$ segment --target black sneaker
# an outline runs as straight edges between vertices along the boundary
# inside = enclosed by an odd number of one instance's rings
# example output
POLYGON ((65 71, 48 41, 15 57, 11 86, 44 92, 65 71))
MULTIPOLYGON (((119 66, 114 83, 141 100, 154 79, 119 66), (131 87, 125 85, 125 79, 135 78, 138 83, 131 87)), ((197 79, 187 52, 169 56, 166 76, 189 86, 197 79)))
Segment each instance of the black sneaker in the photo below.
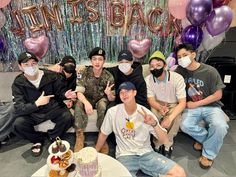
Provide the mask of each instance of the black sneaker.
POLYGON ((165 157, 170 158, 171 158, 172 153, 173 149, 173 146, 172 146, 168 149, 170 150, 166 150, 164 146, 163 151, 163 153, 162 153, 165 157))

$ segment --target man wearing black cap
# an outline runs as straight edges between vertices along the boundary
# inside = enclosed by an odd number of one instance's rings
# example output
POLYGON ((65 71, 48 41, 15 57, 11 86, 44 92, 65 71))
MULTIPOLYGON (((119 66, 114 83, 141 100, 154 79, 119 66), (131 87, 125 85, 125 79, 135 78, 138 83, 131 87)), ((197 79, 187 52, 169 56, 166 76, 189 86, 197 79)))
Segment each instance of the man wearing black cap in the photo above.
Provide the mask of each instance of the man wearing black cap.
POLYGON ((14 112, 16 119, 13 126, 14 132, 18 135, 28 140, 34 144, 31 149, 32 155, 37 156, 41 154, 42 150, 42 146, 44 139, 42 133, 35 131, 34 126, 39 124, 47 120, 50 120, 55 123, 55 127, 47 132, 49 136, 52 140, 58 136, 62 136, 71 126, 73 122, 73 118, 69 110, 65 106, 63 102, 63 98, 76 98, 76 94, 70 91, 69 91, 64 94, 62 92, 63 88, 60 80, 58 74, 50 71, 45 70, 39 70, 37 57, 32 53, 28 52, 24 52, 20 54, 18 59, 19 67, 23 73, 19 74, 15 79, 12 86, 12 90, 14 106, 14 112))
POLYGON ((133 83, 129 82, 121 83, 118 89, 119 96, 123 103, 115 106, 109 109, 108 110, 104 119, 96 146, 96 150, 99 151, 108 137, 108 135, 114 132, 116 139, 117 144, 116 149, 116 156, 117 160, 121 162, 130 172, 133 177, 135 177, 138 170, 141 170, 145 173, 151 176, 174 176, 185 177, 186 175, 182 167, 177 164, 171 160, 158 153, 153 151, 150 141, 150 134, 152 134, 162 142, 164 143, 168 141, 168 137, 165 129, 160 126, 158 120, 152 112, 143 106, 136 103, 135 96, 138 93, 133 83))
MULTIPOLYGON (((136 94, 135 98, 137 102, 138 103, 144 106, 149 109, 150 109, 150 107, 147 101, 147 90, 145 81, 143 77, 142 68, 142 67, 141 63, 133 61, 133 57, 132 53, 128 50, 121 50, 118 56, 118 66, 115 67, 107 68, 112 74, 114 77, 116 90, 117 90, 120 84, 124 82, 128 81, 132 82, 135 86, 137 90, 137 94, 136 94)), ((116 96, 116 98, 115 103, 110 104, 109 107, 112 107, 112 105, 121 103, 119 96, 116 96)))
MULTIPOLYGON (((75 108, 75 116, 76 138, 76 143, 74 149, 75 153, 76 152, 83 148, 84 144, 84 137, 83 130, 86 128, 88 120, 88 115, 93 115, 93 109, 97 109, 98 118, 97 121, 97 126, 99 130, 103 121, 106 109, 109 101, 115 101, 114 91, 111 90, 114 85, 114 79, 111 73, 109 73, 106 69, 102 69, 105 62, 105 52, 101 47, 96 47, 90 52, 89 56, 92 66, 88 66, 81 74, 81 76, 78 80, 77 85, 77 89, 76 87, 78 101, 75 108)), ((105 143, 104 148, 100 151, 107 154, 109 149, 107 143, 105 143)))

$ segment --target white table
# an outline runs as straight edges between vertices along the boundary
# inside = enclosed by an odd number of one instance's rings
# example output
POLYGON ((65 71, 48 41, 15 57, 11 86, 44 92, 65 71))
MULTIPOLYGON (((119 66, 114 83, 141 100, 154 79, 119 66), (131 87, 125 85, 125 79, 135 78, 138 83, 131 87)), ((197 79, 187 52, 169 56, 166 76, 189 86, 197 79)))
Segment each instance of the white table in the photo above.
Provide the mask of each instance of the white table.
MULTIPOLYGON (((126 167, 123 166, 120 162, 113 158, 107 155, 100 153, 98 153, 98 160, 100 167, 101 165, 102 173, 102 177, 132 177, 132 176, 129 171, 128 171, 126 167)), ((49 170, 47 164, 46 164, 38 170, 31 176, 34 177, 47 177, 47 174, 49 170)), ((72 176, 74 177, 74 174, 70 176, 72 176)))

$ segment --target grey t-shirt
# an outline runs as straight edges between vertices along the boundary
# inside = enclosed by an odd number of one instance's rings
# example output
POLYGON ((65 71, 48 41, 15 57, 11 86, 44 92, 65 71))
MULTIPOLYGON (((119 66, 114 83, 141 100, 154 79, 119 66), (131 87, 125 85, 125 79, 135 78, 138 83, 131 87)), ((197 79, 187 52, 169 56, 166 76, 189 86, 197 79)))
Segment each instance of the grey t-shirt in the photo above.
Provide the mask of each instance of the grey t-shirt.
MULTIPOLYGON (((193 71, 190 71, 180 66, 178 66, 178 68, 174 71, 182 75, 184 79, 186 84, 186 88, 187 100, 190 101, 198 101, 203 99, 215 93, 217 90, 225 88, 225 87, 217 70, 211 66, 201 63, 199 68, 193 71)), ((223 102, 217 101, 205 106, 223 106, 223 102)))

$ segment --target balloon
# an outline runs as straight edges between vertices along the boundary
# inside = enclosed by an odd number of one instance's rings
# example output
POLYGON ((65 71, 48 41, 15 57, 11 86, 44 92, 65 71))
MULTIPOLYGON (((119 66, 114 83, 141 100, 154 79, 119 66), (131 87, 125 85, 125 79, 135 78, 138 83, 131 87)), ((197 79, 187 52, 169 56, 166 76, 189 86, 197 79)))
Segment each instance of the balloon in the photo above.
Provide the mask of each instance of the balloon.
POLYGON ((67 0, 67 3, 71 5, 72 7, 73 16, 71 17, 70 18, 70 23, 75 24, 73 23, 77 23, 79 24, 83 22, 82 16, 81 18, 78 12, 78 5, 84 1, 82 0, 67 0))
POLYGON ((40 6, 40 7, 44 21, 44 26, 47 30, 51 30, 51 26, 49 22, 49 20, 50 20, 56 24, 57 29, 62 30, 63 26, 62 24, 62 20, 60 12, 60 6, 59 8, 58 4, 54 4, 53 7, 53 12, 49 12, 49 10, 47 6, 47 5, 42 3, 40 6))
POLYGON ((149 29, 152 33, 156 34, 162 30, 162 26, 161 22, 160 24, 154 24, 154 22, 153 18, 155 19, 160 16, 161 16, 162 12, 162 11, 163 10, 158 7, 151 9, 148 14, 148 18, 147 23, 149 29), (156 14, 157 17, 153 16, 156 14))
POLYGON ((143 9, 142 11, 142 6, 137 2, 136 1, 133 5, 132 3, 131 10, 128 20, 128 26, 131 26, 135 21, 141 23, 139 24, 145 25, 144 14, 143 9), (136 14, 138 15, 135 15, 136 14))
POLYGON ((6 48, 6 41, 4 37, 5 36, 0 35, 0 52, 4 52, 6 48))
POLYGON ((6 21, 5 15, 1 12, 3 11, 0 11, 0 27, 1 29, 4 25, 6 21))
POLYGON ((174 57, 170 56, 166 59, 166 63, 168 67, 169 68, 170 68, 176 64, 176 59, 174 57))
POLYGON ((213 12, 210 15, 206 21, 206 27, 209 33, 213 36, 215 36, 225 31, 229 28, 233 18, 233 14, 232 9, 225 5, 218 8, 215 8, 213 12))
POLYGON ((19 36, 24 35, 25 32, 24 25, 25 27, 24 22, 20 14, 20 11, 18 10, 12 10, 11 14, 13 19, 15 19, 17 23, 17 26, 19 27, 11 27, 11 30, 14 34, 19 36))
POLYGON ((91 7, 91 4, 94 4, 94 6, 98 4, 98 0, 89 0, 85 1, 85 7, 89 13, 88 20, 90 22, 94 22, 98 21, 100 16, 98 11, 91 7))
POLYGON ((111 26, 116 27, 121 27, 123 26, 125 22, 124 9, 124 5, 119 1, 112 1, 110 4, 110 20, 111 26))
POLYGON ((36 13, 38 10, 37 6, 35 5, 31 5, 33 6, 30 6, 22 8, 22 12, 25 14, 27 14, 31 22, 31 26, 29 28, 31 32, 34 32, 42 30, 44 27, 45 26, 41 23, 39 21, 37 17, 36 13))
POLYGON ((178 66, 179 65, 174 65, 170 68, 168 69, 171 71, 175 71, 178 66))
POLYGON ((186 8, 189 0, 169 0, 168 3, 168 7, 169 11, 174 17, 178 19, 182 19, 186 17, 186 8))
POLYGON ((213 2, 213 6, 214 8, 219 7, 223 5, 227 5, 230 1, 231 0, 212 0, 213 2))
POLYGON ((174 40, 174 46, 178 46, 178 45, 182 44, 181 35, 178 35, 174 40))
POLYGON ((47 37, 43 35, 38 37, 33 38, 29 38, 24 41, 23 43, 27 50, 28 51, 34 53, 37 57, 37 58, 41 60, 45 55, 48 49, 49 45, 49 41, 48 37, 47 37))
POLYGON ((201 43, 203 38, 203 33, 202 29, 198 26, 195 26, 191 25, 189 26, 188 26, 183 30, 181 38, 183 43, 187 43, 192 44, 192 45, 196 50, 201 43))
POLYGON ((138 58, 142 58, 148 51, 152 43, 151 39, 146 38, 148 39, 138 40, 130 40, 128 43, 128 49, 130 50, 134 57, 138 58))
POLYGON ((212 4, 212 0, 190 0, 190 2, 188 4, 186 11, 186 15, 188 19, 191 23, 193 25, 198 26, 202 24, 206 20, 208 16, 211 12, 213 8, 212 4))
POLYGON ((181 20, 181 24, 183 29, 190 25, 191 25, 191 24, 187 18, 185 18, 181 20))
POLYGON ((0 0, 0 8, 2 8, 9 4, 11 0, 0 0))
POLYGON ((181 21, 175 18, 170 14, 169 14, 167 23, 165 31, 167 35, 168 34, 170 36, 175 36, 179 34, 180 34, 182 29, 181 30, 181 25, 180 23, 181 21), (173 30, 174 28, 174 32, 173 30))
POLYGON ((203 40, 202 42, 203 46, 206 50, 210 50, 213 49, 221 43, 225 37, 225 32, 222 33, 216 36, 211 36, 213 35, 209 34, 206 28, 203 28, 203 40))

